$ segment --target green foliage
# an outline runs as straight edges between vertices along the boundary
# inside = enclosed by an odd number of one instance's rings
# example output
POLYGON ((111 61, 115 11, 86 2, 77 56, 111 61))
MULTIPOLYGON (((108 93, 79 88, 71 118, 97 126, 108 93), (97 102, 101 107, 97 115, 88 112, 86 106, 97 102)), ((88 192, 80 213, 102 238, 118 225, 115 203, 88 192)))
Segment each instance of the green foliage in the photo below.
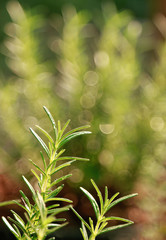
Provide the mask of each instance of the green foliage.
POLYGON ((33 240, 34 239, 43 240, 49 234, 66 225, 68 223, 63 223, 66 219, 61 219, 56 217, 56 215, 62 212, 69 210, 70 205, 62 207, 57 203, 60 202, 72 203, 72 201, 68 199, 56 196, 62 191, 64 185, 60 183, 72 175, 71 174, 65 175, 59 178, 53 180, 53 176, 58 172, 63 169, 71 165, 74 161, 79 160, 88 160, 83 158, 71 157, 66 157, 62 156, 65 150, 65 149, 60 150, 60 148, 70 140, 78 136, 85 134, 89 134, 89 131, 81 131, 90 126, 86 126, 74 129, 66 133, 65 132, 69 122, 69 120, 62 129, 59 121, 57 126, 51 114, 45 106, 44 109, 48 116, 51 122, 54 132, 54 136, 52 137, 43 129, 39 127, 38 128, 41 133, 45 135, 45 136, 48 141, 48 147, 46 144, 34 130, 30 128, 30 130, 41 146, 46 153, 48 159, 47 161, 41 151, 41 154, 44 168, 43 169, 31 160, 31 162, 37 171, 33 170, 32 171, 38 182, 39 190, 35 190, 29 181, 23 176, 23 180, 24 180, 32 195, 32 198, 34 202, 33 205, 23 191, 19 191, 22 196, 22 205, 17 201, 13 202, 23 208, 25 212, 26 223, 16 212, 12 211, 14 218, 9 218, 13 224, 11 225, 5 217, 2 218, 6 224, 17 239, 29 239, 33 240), (53 186, 55 189, 51 190, 53 186), (62 185, 57 186, 59 183, 62 185), (46 205, 51 202, 48 206, 46 205))
POLYGON ((103 199, 101 192, 96 184, 92 179, 91 181, 96 191, 99 198, 100 206, 98 204, 92 195, 85 189, 81 187, 81 189, 90 201, 94 210, 97 220, 94 226, 93 220, 89 217, 89 224, 73 209, 75 208, 71 208, 73 211, 81 221, 82 225, 82 227, 80 230, 82 234, 84 240, 93 240, 95 239, 97 235, 117 229, 119 229, 130 225, 134 223, 133 222, 127 219, 126 219, 119 217, 113 217, 115 216, 108 217, 104 215, 114 206, 120 202, 135 196, 138 194, 131 194, 113 201, 114 199, 119 193, 114 194, 109 200, 108 196, 108 190, 106 186, 105 189, 105 199, 103 199), (111 221, 112 220, 116 220, 120 221, 125 222, 125 224, 121 224, 116 226, 106 227, 109 221, 111 221), (88 239, 88 235, 86 229, 86 227, 90 232, 90 236, 88 239))
MULTIPOLYGON (((113 5, 103 6, 100 25, 95 19, 93 23, 89 12, 78 12, 72 7, 67 7, 62 10, 62 16, 58 15, 46 21, 32 11, 24 11, 17 1, 6 5, 12 21, 6 28, 7 38, 4 43, 4 53, 7 57, 7 63, 10 70, 10 78, 2 83, 0 95, 2 117, 1 121, 3 126, 2 133, 4 137, 0 151, 7 164, 18 158, 22 162, 25 151, 29 153, 33 151, 34 159, 36 155, 36 147, 26 135, 24 129, 31 124, 40 125, 40 121, 46 126, 45 118, 42 112, 38 111, 42 105, 47 105, 52 112, 56 105, 56 116, 60 119, 72 118, 75 125, 78 121, 81 125, 92 124, 94 135, 82 143, 79 151, 90 157, 93 152, 93 167, 87 171, 86 166, 80 169, 82 176, 78 182, 83 181, 88 184, 86 173, 91 170, 91 175, 97 182, 105 178, 109 180, 111 172, 111 181, 116 182, 118 186, 121 181, 126 182, 126 188, 132 187, 144 156, 144 152, 138 151, 136 147, 142 150, 151 137, 149 128, 137 116, 142 115, 142 109, 134 107, 138 104, 144 104, 143 99, 135 94, 137 81, 140 70, 139 62, 137 58, 136 45, 141 29, 140 23, 134 21, 126 11, 118 13, 113 5), (47 27, 51 30, 48 34, 42 35, 42 31, 47 31, 47 27), (9 143, 10 149, 6 150, 4 142, 9 143), (24 145, 30 146, 25 150, 24 145), (45 56, 45 51, 50 57, 45 56), (48 46, 42 42, 48 42, 48 46), (38 113, 34 119, 34 113, 38 113)), ((20 175, 29 167, 25 165, 25 169, 20 169, 20 175)), ((44 149, 48 154, 49 147, 44 149)), ((43 134, 47 133, 41 129, 43 134)), ((142 120, 145 116, 140 116, 142 120)))
MULTIPOLYGON (((125 11, 118 12, 114 5, 103 4, 95 19, 89 11, 76 11, 75 7, 69 6, 61 9, 61 14, 53 15, 44 18, 39 8, 24 9, 17 1, 7 3, 6 8, 11 19, 4 29, 6 36, 0 50, 4 53, 3 62, 6 68, 0 70, 0 135, 0 149, 2 172, 11 172, 18 177, 24 174, 28 174, 30 164, 25 161, 24 156, 29 156, 37 161, 32 163, 42 175, 48 165, 42 153, 43 169, 37 159, 37 151, 38 145, 33 143, 25 131, 30 125, 34 125, 52 146, 54 140, 49 131, 47 132, 43 129, 48 127, 44 113, 40 110, 42 105, 46 105, 52 112, 56 110, 56 119, 72 119, 71 127, 77 125, 92 125, 93 134, 87 139, 74 142, 73 146, 68 148, 68 152, 72 156, 78 151, 79 155, 86 156, 91 159, 91 166, 79 165, 78 169, 74 165, 72 170, 73 176, 69 179, 70 185, 74 187, 78 184, 89 184, 88 177, 93 178, 96 183, 109 182, 123 192, 128 191, 139 185, 141 189, 148 188, 144 191, 151 193, 140 205, 153 218, 153 222, 162 222, 161 232, 150 225, 150 239, 159 239, 165 231, 164 217, 159 217, 163 207, 159 202, 164 202, 165 186, 164 180, 165 176, 166 135, 165 86, 165 55, 166 49, 165 45, 154 44, 148 36, 156 36, 149 27, 149 22, 143 24, 132 17, 129 12, 125 11), (158 60, 155 65, 148 53, 153 51, 157 45, 158 60), (157 197, 154 189, 159 188, 157 197), (79 169, 79 177, 74 173, 79 169), (155 199, 153 205, 151 199, 155 199), (155 205, 155 211, 151 211, 155 205)), ((47 142, 43 141, 36 131, 31 130, 44 149, 45 155, 50 156, 50 147, 47 142)), ((161 15, 155 19, 155 24, 161 32, 165 22, 161 15)), ((67 142, 76 135, 74 131, 72 136, 65 138, 59 147, 64 147, 63 143, 67 142)), ((54 136, 58 135, 53 121, 52 125, 54 136)), ((41 181, 35 170, 31 170, 35 177, 41 181)), ((63 161, 68 160, 60 154, 59 158, 63 161)), ((70 157, 68 165, 72 164, 74 158, 70 157)), ((165 37, 165 32, 160 33, 165 37)), ((47 114, 52 122, 52 117, 47 114)), ((149 231, 145 231, 147 236, 149 231)))
MULTIPOLYGON (((108 199, 108 191, 105 187, 105 202, 104 202, 100 191, 94 181, 92 179, 92 183, 98 194, 100 202, 101 211, 96 201, 90 193, 82 187, 81 189, 89 199, 96 213, 97 221, 96 227, 94 228, 92 219, 90 217, 90 225, 88 225, 76 211, 70 205, 64 206, 60 206, 59 202, 73 203, 72 201, 66 198, 60 197, 58 195, 62 190, 65 184, 57 185, 60 183, 70 177, 72 174, 65 175, 54 179, 52 178, 56 173, 70 165, 77 160, 86 160, 88 159, 73 157, 65 157, 61 155, 65 152, 65 149, 61 149, 62 146, 72 139, 78 136, 92 133, 84 130, 90 126, 83 126, 69 131, 65 133, 67 127, 69 123, 69 120, 62 129, 60 121, 56 124, 54 119, 46 107, 43 107, 50 121, 54 131, 54 136, 52 137, 45 130, 38 126, 39 131, 45 136, 48 141, 48 146, 34 130, 30 128, 30 130, 41 146, 46 153, 48 159, 47 161, 41 151, 41 155, 44 167, 43 169, 34 162, 32 160, 31 162, 38 172, 38 174, 34 169, 32 172, 36 178, 39 189, 36 191, 29 181, 23 176, 23 179, 32 194, 33 204, 31 202, 22 190, 20 191, 22 204, 18 201, 13 201, 25 211, 24 215, 26 220, 19 216, 15 211, 11 210, 14 218, 8 217, 12 224, 4 217, 2 217, 3 221, 18 240, 44 240, 50 233, 54 232, 63 227, 66 226, 66 219, 62 218, 57 218, 57 214, 67 211, 71 208, 82 221, 82 227, 81 232, 84 239, 88 239, 85 227, 86 226, 91 232, 90 240, 94 239, 99 234, 129 225, 133 223, 132 221, 121 218, 111 217, 104 217, 105 213, 118 203, 136 195, 136 194, 129 195, 114 201, 113 200, 116 195, 115 195, 110 199, 108 199), (115 227, 104 228, 109 220, 118 220, 126 222, 126 224, 115 227), (60 160, 63 163, 58 164, 60 160)), ((5 202, 4 205, 8 203, 5 202)))

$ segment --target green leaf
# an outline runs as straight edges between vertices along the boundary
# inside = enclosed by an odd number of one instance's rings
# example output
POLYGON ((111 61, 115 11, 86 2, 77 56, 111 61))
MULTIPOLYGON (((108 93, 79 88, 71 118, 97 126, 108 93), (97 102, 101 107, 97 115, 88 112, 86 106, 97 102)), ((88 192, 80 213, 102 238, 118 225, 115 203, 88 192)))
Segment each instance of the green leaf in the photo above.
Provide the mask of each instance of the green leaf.
POLYGON ((14 218, 15 216, 16 221, 19 222, 20 225, 24 228, 25 228, 25 224, 23 220, 15 211, 11 210, 11 213, 12 211, 14 218))
POLYGON ((109 204, 119 195, 119 192, 115 193, 111 198, 110 197, 109 204))
POLYGON ((63 139, 75 132, 77 132, 85 129, 90 127, 90 125, 86 125, 84 126, 78 127, 74 129, 73 129, 66 133, 63 137, 63 139))
POLYGON ((109 227, 102 230, 99 234, 104 233, 115 230, 125 227, 129 226, 130 225, 134 223, 125 223, 127 224, 122 224, 115 226, 109 227))
POLYGON ((31 171, 37 179, 40 184, 41 181, 39 177, 36 172, 35 172, 32 168, 31 171))
POLYGON ((39 126, 37 125, 35 125, 46 137, 50 142, 51 143, 53 144, 54 142, 52 138, 49 134, 49 133, 39 126))
POLYGON ((29 200, 27 196, 26 196, 22 190, 20 190, 20 193, 25 201, 25 202, 27 205, 29 209, 31 209, 31 205, 29 200))
POLYGON ((56 156, 55 156, 57 160, 59 157, 60 156, 65 152, 65 149, 63 149, 59 151, 59 154, 58 152, 56 156))
POLYGON ((98 231, 98 236, 100 234, 103 229, 107 226, 108 222, 102 222, 102 225, 101 223, 100 227, 98 231))
POLYGON ((55 121, 48 109, 44 106, 43 107, 44 109, 52 124, 54 130, 55 136, 56 138, 57 134, 57 130, 56 126, 55 121))
POLYGON ((91 231, 91 229, 87 222, 81 217, 83 216, 80 216, 78 212, 72 207, 71 208, 72 210, 75 214, 87 228, 91 231))
MULTIPOLYGON (((15 229, 19 236, 19 239, 21 239, 21 234, 19 230, 15 224, 13 224, 14 229, 15 229)), ((28 239, 27 238, 27 240, 28 240, 28 239)))
POLYGON ((91 218, 92 217, 89 217, 89 221, 91 229, 91 232, 94 232, 94 228, 93 221, 91 218))
POLYGON ((110 216, 112 217, 107 217, 101 220, 101 222, 110 221, 112 220, 121 221, 125 222, 133 224, 132 223, 134 222, 132 221, 131 220, 119 217, 110 216))
MULTIPOLYGON (((51 211, 49 212, 52 212, 52 216, 54 216, 58 214, 69 210, 71 206, 69 205, 70 206, 61 207, 49 210, 51 211)), ((57 217, 56 222, 58 219, 57 217)), ((62 220, 62 219, 61 218, 61 220, 62 220)), ((64 219, 63 218, 63 220, 64 220, 64 219)))
POLYGON ((106 202, 105 200, 105 202, 104 211, 105 209, 104 214, 110 209, 109 207, 111 203, 119 194, 119 193, 120 192, 116 193, 109 199, 108 198, 106 202))
POLYGON ((108 189, 106 185, 105 187, 105 203, 107 203, 108 197, 108 189))
POLYGON ((91 134, 91 132, 89 131, 81 131, 79 132, 73 133, 69 135, 68 135, 65 137, 63 137, 59 144, 59 147, 61 147, 69 141, 74 138, 81 135, 87 134, 91 134))
POLYGON ((40 152, 43 163, 45 171, 47 169, 47 165, 44 157, 41 151, 40 152))
POLYGON ((55 185, 62 181, 63 181, 72 176, 72 174, 67 174, 69 175, 66 175, 57 179, 51 183, 50 188, 51 188, 55 185))
MULTIPOLYGON (((60 225, 50 229, 48 231, 49 234, 58 230, 64 227, 69 223, 67 222, 63 224, 60 224, 60 225)), ((54 238, 53 237, 53 239, 54 239, 54 238)))
POLYGON ((62 201, 70 203, 72 203, 72 201, 66 198, 62 198, 58 197, 60 198, 56 197, 58 198, 52 198, 46 199, 45 203, 46 202, 55 201, 62 201))
POLYGON ((47 213, 47 209, 45 205, 45 203, 41 194, 37 191, 37 194, 36 201, 35 201, 38 206, 38 208, 40 212, 40 215, 43 222, 46 217, 47 213))
POLYGON ((50 157, 50 153, 48 148, 46 144, 44 142, 35 131, 31 128, 30 129, 31 132, 37 140, 39 142, 46 153, 48 157, 50 157))
POLYGON ((60 206, 60 204, 54 204, 46 207, 48 208, 46 209, 53 209, 51 208, 55 209, 55 208, 60 206))
POLYGON ((59 187, 52 191, 51 190, 51 194, 50 192, 47 197, 50 198, 52 198, 59 194, 62 189, 63 189, 64 185, 64 184, 60 186, 59 187))
POLYGON ((85 226, 83 222, 81 222, 82 226, 82 228, 80 228, 80 230, 84 240, 88 240, 88 236, 85 226))
POLYGON ((36 197, 36 194, 34 189, 28 180, 23 176, 23 178, 25 182, 29 188, 32 193, 33 196, 36 197))
POLYGON ((96 191, 100 201, 101 213, 103 210, 103 198, 101 192, 96 184, 92 178, 91 181, 96 191))
POLYGON ((120 198, 114 201, 108 206, 107 211, 114 206, 119 203, 130 198, 138 195, 137 193, 133 193, 135 194, 131 194, 120 198))
POLYGON ((90 201, 92 205, 95 212, 97 219, 100 214, 100 210, 98 205, 96 201, 92 195, 85 189, 81 187, 80 188, 88 198, 90 201))
POLYGON ((43 175, 46 175, 44 171, 35 163, 30 159, 29 161, 40 171, 43 175))
POLYGON ((17 202, 21 201, 18 199, 19 200, 14 200, 8 201, 0 202, 0 207, 13 204, 17 204, 17 202))
POLYGON ((62 130, 61 131, 60 138, 61 138, 64 132, 68 126, 70 122, 70 118, 65 124, 62 130))
MULTIPOLYGON (((13 200, 15 203, 16 204, 22 208, 26 211, 29 212, 29 207, 26 207, 21 204, 18 202, 13 200)), ((27 206, 27 205, 26 204, 26 206, 27 206)))
POLYGON ((51 177, 53 175, 60 170, 68 166, 70 166, 74 161, 75 163, 75 160, 71 160, 73 161, 70 161, 60 165, 57 167, 55 169, 51 174, 51 177))
POLYGON ((19 235, 12 226, 7 220, 5 217, 2 217, 2 219, 7 226, 10 230, 15 236, 18 240, 19 239, 19 235))
POLYGON ((17 233, 18 233, 18 229, 19 228, 20 229, 25 233, 26 232, 26 228, 25 230, 24 226, 22 226, 19 222, 15 220, 10 217, 8 217, 10 221, 14 223, 13 226, 14 227, 16 231, 16 228, 15 228, 17 226, 17 233), (14 225, 15 223, 15 226, 14 225))
MULTIPOLYGON (((67 220, 64 218, 54 218, 54 221, 59 222, 65 222, 67 220)), ((53 223, 48 225, 50 226, 51 225, 52 226, 56 224, 53 223)), ((55 209, 53 209, 49 211, 52 211, 51 214, 53 211, 55 209)))
POLYGON ((66 156, 67 157, 62 157, 55 160, 59 161, 66 160, 72 160, 70 159, 81 161, 89 161, 89 159, 87 158, 76 157, 66 156))

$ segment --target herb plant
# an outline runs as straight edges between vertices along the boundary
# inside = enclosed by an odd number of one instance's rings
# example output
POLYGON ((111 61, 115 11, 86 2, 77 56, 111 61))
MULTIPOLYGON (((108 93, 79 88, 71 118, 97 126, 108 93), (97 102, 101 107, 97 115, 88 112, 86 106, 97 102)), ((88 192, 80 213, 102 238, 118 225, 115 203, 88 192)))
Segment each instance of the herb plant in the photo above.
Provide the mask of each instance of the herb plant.
POLYGON ((31 162, 36 169, 31 170, 38 182, 38 187, 37 191, 23 175, 23 179, 30 190, 32 195, 33 204, 21 189, 20 191, 22 203, 14 199, 13 202, 21 207, 25 212, 25 220, 14 211, 12 209, 13 217, 14 218, 8 217, 11 223, 4 217, 2 217, 5 223, 18 240, 43 240, 51 233, 63 227, 67 224, 66 219, 57 217, 58 214, 72 209, 73 211, 81 221, 82 225, 81 229, 80 229, 84 240, 94 240, 97 235, 120 228, 127 226, 133 223, 133 222, 127 219, 112 216, 108 217, 104 215, 115 205, 122 201, 137 195, 138 194, 133 194, 114 200, 119 193, 114 194, 109 200, 108 195, 108 190, 105 186, 105 195, 104 200, 96 183, 92 179, 91 181, 98 195, 100 204, 100 206, 92 195, 85 189, 81 187, 81 189, 91 202, 97 219, 95 225, 91 217, 88 224, 72 206, 72 201, 66 198, 60 197, 58 195, 64 187, 63 181, 69 178, 72 174, 67 174, 60 177, 56 178, 56 173, 70 165, 77 160, 80 161, 85 161, 89 160, 85 158, 66 156, 63 155, 65 151, 62 147, 72 139, 78 136, 92 133, 84 130, 90 126, 82 126, 69 131, 66 134, 66 129, 70 121, 68 120, 62 128, 60 121, 56 124, 54 119, 48 109, 45 106, 44 109, 52 125, 54 136, 53 137, 41 127, 37 126, 38 130, 45 136, 48 141, 48 146, 44 141, 31 127, 30 131, 41 145, 46 154, 47 160, 41 151, 40 153, 43 164, 43 169, 41 167, 31 160, 31 162), (116 226, 106 227, 110 220, 119 220, 126 223, 116 226), (61 206, 60 202, 66 202, 68 205, 61 206))

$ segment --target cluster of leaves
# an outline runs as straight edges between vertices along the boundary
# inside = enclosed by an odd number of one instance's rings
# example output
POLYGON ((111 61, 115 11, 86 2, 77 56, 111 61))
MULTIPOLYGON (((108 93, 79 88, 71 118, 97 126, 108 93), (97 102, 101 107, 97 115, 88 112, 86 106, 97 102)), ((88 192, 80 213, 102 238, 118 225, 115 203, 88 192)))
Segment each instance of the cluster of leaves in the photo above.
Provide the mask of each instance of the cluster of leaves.
POLYGON ((24 181, 30 190, 31 191, 34 204, 31 204, 30 201, 23 191, 20 191, 22 198, 23 205, 16 201, 14 202, 25 210, 26 223, 16 212, 12 211, 14 218, 8 218, 13 222, 13 226, 9 223, 7 219, 3 217, 4 222, 5 222, 17 239, 35 240, 36 239, 40 240, 44 239, 47 235, 53 232, 67 224, 66 221, 64 224, 65 219, 56 218, 56 214, 69 210, 70 205, 62 207, 57 202, 63 201, 61 202, 73 203, 69 199, 58 197, 57 196, 63 188, 64 184, 58 185, 63 181, 71 176, 71 174, 65 175, 54 180, 51 179, 55 174, 64 168, 71 165, 75 160, 88 160, 83 158, 71 157, 66 157, 62 156, 65 150, 59 150, 63 145, 73 138, 80 135, 85 134, 89 134, 89 131, 80 131, 90 126, 85 126, 78 128, 72 130, 64 134, 64 132, 70 122, 68 121, 62 129, 59 121, 57 128, 54 120, 52 116, 45 106, 44 109, 48 116, 52 124, 54 132, 54 140, 45 130, 38 126, 38 128, 47 138, 49 142, 48 147, 46 144, 33 129, 30 129, 32 133, 41 145, 48 157, 48 161, 46 161, 44 156, 41 151, 41 157, 43 162, 44 168, 43 169, 31 160, 32 163, 35 167, 40 173, 39 175, 35 170, 32 169, 33 174, 37 179, 39 187, 39 190, 36 191, 28 180, 23 176, 24 181), (59 164, 60 160, 62 163, 59 164))
POLYGON ((118 217, 113 216, 107 217, 105 215, 112 207, 121 202, 132 197, 136 196, 138 194, 131 194, 120 198, 114 201, 114 199, 120 194, 118 193, 114 194, 109 200, 108 195, 108 189, 106 185, 105 188, 105 199, 103 199, 101 192, 95 182, 91 178, 91 181, 96 191, 99 198, 100 206, 98 204, 93 196, 85 189, 81 187, 81 189, 90 201, 93 207, 97 220, 94 226, 93 220, 89 217, 89 224, 77 213, 73 207, 72 208, 73 211, 78 217, 81 221, 82 225, 81 232, 84 240, 93 240, 97 237, 96 236, 106 232, 125 227, 130 225, 133 224, 133 221, 124 218, 118 217), (120 224, 115 226, 107 227, 106 227, 109 221, 111 221, 112 220, 116 220, 124 222, 127 222, 124 224, 120 224), (86 228, 90 231, 90 236, 88 239, 88 236, 86 228))
POLYGON ((60 121, 56 124, 54 119, 46 107, 43 108, 51 122, 54 133, 54 138, 52 138, 48 132, 38 126, 37 127, 49 141, 48 146, 46 144, 42 139, 34 130, 30 128, 32 133, 41 145, 45 152, 48 158, 47 162, 42 152, 40 152, 44 168, 43 169, 31 160, 32 163, 39 173, 32 169, 32 172, 36 178, 38 183, 39 189, 36 191, 29 181, 23 176, 24 181, 31 192, 33 200, 33 205, 23 191, 20 191, 22 203, 18 201, 12 201, 25 210, 25 217, 26 221, 14 211, 12 210, 14 218, 9 217, 9 220, 14 224, 12 224, 3 216, 3 220, 10 230, 18 240, 43 240, 51 233, 63 227, 67 224, 66 219, 57 217, 56 215, 65 211, 67 211, 71 208, 81 221, 82 225, 81 232, 83 236, 84 240, 94 240, 97 235, 108 231, 127 226, 133 223, 132 221, 118 217, 105 217, 105 215, 113 206, 122 201, 136 195, 135 193, 118 199, 114 201, 115 197, 120 193, 115 194, 111 199, 108 199, 108 190, 105 186, 105 200, 103 200, 101 192, 93 180, 92 183, 97 192, 100 202, 100 208, 99 206, 94 198, 88 191, 81 187, 81 189, 90 201, 94 209, 97 219, 96 226, 93 225, 93 220, 89 218, 89 224, 77 213, 71 205, 72 201, 66 198, 56 196, 63 190, 64 184, 58 184, 69 178, 71 174, 64 175, 53 180, 52 181, 52 176, 61 170, 71 165, 76 160, 89 160, 85 158, 62 156, 65 150, 60 148, 65 144, 72 139, 83 134, 90 134, 90 131, 86 131, 84 130, 90 126, 84 126, 68 131, 66 134, 65 131, 69 123, 68 120, 62 129, 60 121), (119 220, 127 223, 121 224, 117 226, 105 228, 109 220, 119 220), (58 202, 67 202, 67 206, 61 206, 58 202), (91 232, 89 238, 85 227, 91 232))

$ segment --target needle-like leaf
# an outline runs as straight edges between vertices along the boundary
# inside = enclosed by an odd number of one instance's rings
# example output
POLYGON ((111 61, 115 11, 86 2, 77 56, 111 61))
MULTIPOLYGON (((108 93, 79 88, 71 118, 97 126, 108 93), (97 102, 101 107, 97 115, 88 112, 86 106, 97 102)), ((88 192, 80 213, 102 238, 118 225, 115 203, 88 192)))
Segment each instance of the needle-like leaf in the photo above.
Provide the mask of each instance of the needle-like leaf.
POLYGON ((67 162, 63 164, 62 164, 55 168, 56 169, 52 171, 51 175, 53 175, 57 172, 66 167, 69 166, 74 162, 76 161, 74 160, 67 162))
POLYGON ((65 124, 61 131, 60 138, 61 138, 64 132, 68 126, 70 122, 70 118, 65 124))
POLYGON ((17 239, 19 239, 19 235, 12 226, 7 220, 5 217, 2 217, 2 218, 4 222, 8 227, 13 234, 14 234, 17 239))
POLYGON ((96 191, 100 201, 100 208, 102 212, 103 210, 103 198, 101 192, 96 184, 92 178, 91 181, 96 191))
POLYGON ((125 227, 126 227, 134 223, 132 221, 131 223, 121 224, 119 225, 106 228, 105 228, 98 234, 104 233, 115 230, 125 227))
POLYGON ((81 187, 80 188, 84 193, 90 201, 92 205, 95 212, 97 219, 100 214, 100 210, 98 205, 96 201, 92 195, 85 189, 81 187))
POLYGON ((63 181, 72 176, 72 174, 68 174, 68 175, 63 176, 55 180, 51 183, 50 188, 51 188, 55 185, 62 181, 63 181))
POLYGON ((72 207, 71 208, 72 210, 75 214, 81 221, 89 230, 91 230, 90 226, 88 224, 82 217, 83 216, 79 216, 81 215, 72 207))
POLYGON ((43 162, 44 168, 45 172, 47 168, 47 165, 44 157, 42 152, 40 150, 40 154, 43 162))
POLYGON ((23 176, 23 178, 28 187, 32 193, 34 198, 35 196, 36 198, 36 194, 34 189, 28 180, 23 176))
POLYGON ((62 138, 59 144, 59 149, 61 147, 69 141, 74 138, 81 135, 87 134, 91 134, 91 132, 89 131, 79 131, 81 132, 76 132, 66 136, 65 138, 62 138))
POLYGON ((56 138, 57 134, 57 130, 56 126, 55 121, 48 109, 44 106, 43 107, 44 109, 52 124, 54 130, 55 136, 56 138))
POLYGON ((40 126, 36 125, 36 126, 47 138, 50 142, 51 143, 53 144, 54 142, 52 138, 47 131, 46 131, 42 128, 40 126))
POLYGON ((107 211, 117 204, 123 201, 138 195, 137 193, 133 193, 135 194, 131 194, 120 198, 114 201, 108 206, 107 211))
POLYGON ((35 163, 30 159, 29 161, 40 171, 43 175, 46 175, 44 171, 35 163))
POLYGON ((64 185, 64 184, 60 186, 54 190, 49 193, 47 197, 50 198, 52 198, 59 194, 62 189, 63 189, 64 185))
POLYGON ((80 228, 80 230, 84 240, 88 240, 88 236, 85 226, 83 222, 81 222, 82 228, 80 228))
POLYGON ((90 127, 90 125, 87 125, 83 126, 73 129, 68 132, 63 136, 62 140, 68 136, 75 132, 78 132, 85 129, 90 127))
POLYGON ((16 203, 20 202, 19 198, 18 200, 14 200, 8 201, 0 202, 0 207, 13 204, 18 204, 16 203))
POLYGON ((48 148, 46 144, 44 142, 35 131, 31 128, 30 129, 30 130, 37 140, 41 145, 46 153, 48 157, 50 157, 50 153, 48 148))

